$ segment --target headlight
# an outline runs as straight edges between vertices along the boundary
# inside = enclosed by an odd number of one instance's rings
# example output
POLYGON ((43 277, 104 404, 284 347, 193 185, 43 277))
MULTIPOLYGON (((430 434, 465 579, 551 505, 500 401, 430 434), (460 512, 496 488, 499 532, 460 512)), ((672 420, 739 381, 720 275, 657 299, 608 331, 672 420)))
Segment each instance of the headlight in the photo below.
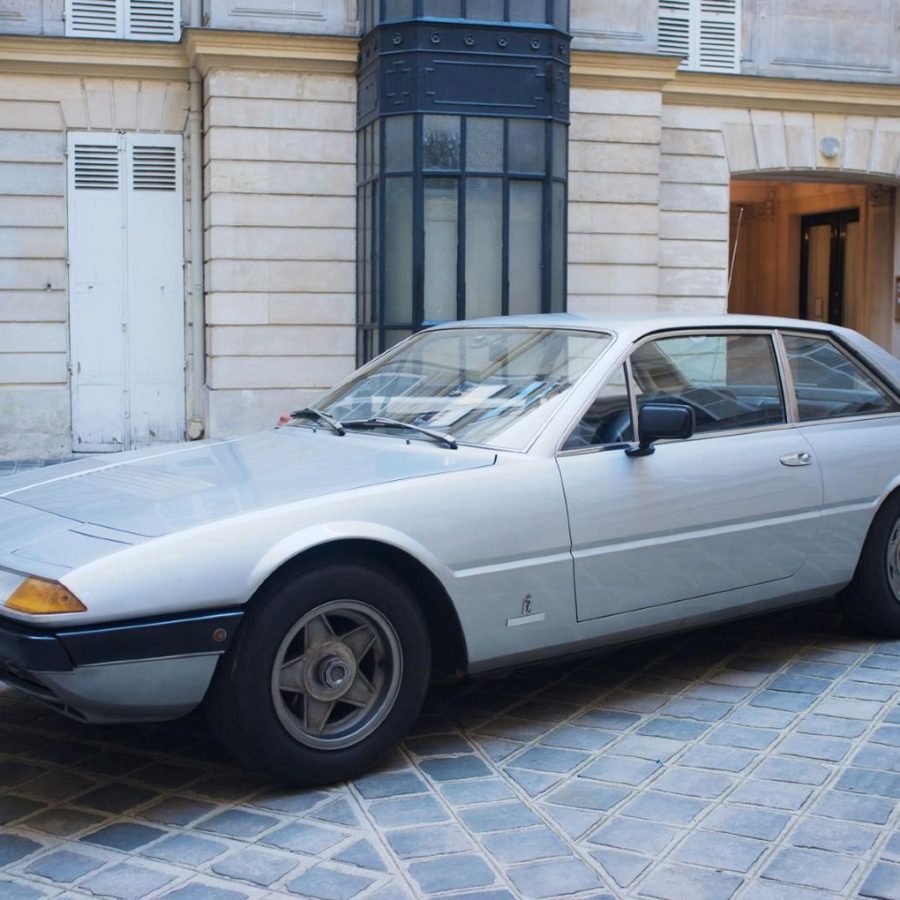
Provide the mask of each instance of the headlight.
POLYGON ((11 594, 3 605, 9 609, 33 615, 46 615, 88 611, 85 605, 66 588, 58 582, 29 577, 11 594))

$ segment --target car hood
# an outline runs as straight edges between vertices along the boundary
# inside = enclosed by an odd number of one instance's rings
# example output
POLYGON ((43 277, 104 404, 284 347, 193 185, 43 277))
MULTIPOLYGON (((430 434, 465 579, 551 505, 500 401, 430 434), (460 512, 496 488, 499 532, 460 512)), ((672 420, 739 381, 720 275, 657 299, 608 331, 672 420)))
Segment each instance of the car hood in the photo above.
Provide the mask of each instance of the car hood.
POLYGON ((197 443, 129 454, 114 461, 101 457, 42 469, 26 476, 11 476, 0 481, 0 555, 16 551, 15 542, 32 540, 51 529, 49 513, 57 532, 65 518, 68 528, 105 540, 156 537, 265 508, 389 482, 492 465, 496 458, 492 451, 462 447, 454 451, 429 441, 348 432, 343 438, 326 430, 297 427, 287 427, 234 440, 197 443))

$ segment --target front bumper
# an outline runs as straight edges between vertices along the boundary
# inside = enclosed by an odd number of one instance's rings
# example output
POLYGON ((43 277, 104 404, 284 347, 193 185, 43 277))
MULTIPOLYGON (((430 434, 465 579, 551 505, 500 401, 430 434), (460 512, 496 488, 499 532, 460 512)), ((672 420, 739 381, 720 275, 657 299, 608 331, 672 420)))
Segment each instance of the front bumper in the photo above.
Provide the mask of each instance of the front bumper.
POLYGON ((176 718, 193 710, 204 698, 219 657, 228 649, 242 617, 243 610, 227 610, 55 630, 40 629, 0 620, 0 679, 75 718, 95 722, 148 721, 176 718))

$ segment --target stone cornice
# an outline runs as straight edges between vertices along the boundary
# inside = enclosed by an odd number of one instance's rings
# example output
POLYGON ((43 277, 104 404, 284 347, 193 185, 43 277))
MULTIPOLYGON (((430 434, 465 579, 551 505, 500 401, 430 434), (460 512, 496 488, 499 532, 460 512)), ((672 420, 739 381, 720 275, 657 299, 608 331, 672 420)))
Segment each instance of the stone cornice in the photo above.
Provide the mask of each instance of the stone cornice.
POLYGON ((582 50, 573 50, 571 54, 570 80, 573 88, 596 88, 660 90, 674 78, 680 59, 667 56, 627 53, 613 53, 582 50))
POLYGON ((611 53, 579 49, 571 53, 571 83, 573 87, 615 89, 660 90, 664 103, 714 107, 746 108, 847 114, 900 116, 900 91, 896 85, 840 82, 759 76, 728 75, 690 71, 677 71, 680 59, 653 54, 611 53))
POLYGON ((153 42, 41 36, 0 35, 0 72, 40 75, 69 75, 186 80, 190 67, 197 67, 204 75, 213 68, 244 68, 254 70, 279 70, 332 73, 354 75, 357 69, 358 40, 353 37, 290 35, 225 30, 185 29, 180 43, 153 42))
POLYGON ((11 35, 2 35, 0 39, 0 71, 37 75, 90 75, 172 79, 182 79, 187 77, 189 65, 182 46, 176 43, 168 43, 46 36, 39 37, 11 35))
POLYGON ((215 68, 244 68, 256 70, 282 70, 356 75, 359 39, 353 37, 275 34, 245 31, 190 29, 185 31, 183 40, 189 61, 203 74, 215 68))

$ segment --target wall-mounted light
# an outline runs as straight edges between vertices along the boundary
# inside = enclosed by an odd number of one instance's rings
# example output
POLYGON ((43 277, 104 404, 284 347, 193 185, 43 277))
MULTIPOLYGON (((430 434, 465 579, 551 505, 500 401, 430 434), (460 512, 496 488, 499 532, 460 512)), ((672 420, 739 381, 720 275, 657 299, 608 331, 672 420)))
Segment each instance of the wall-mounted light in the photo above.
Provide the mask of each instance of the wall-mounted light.
POLYGON ((825 137, 820 141, 819 148, 823 157, 830 160, 835 159, 839 156, 841 148, 841 144, 839 139, 835 137, 825 137))

